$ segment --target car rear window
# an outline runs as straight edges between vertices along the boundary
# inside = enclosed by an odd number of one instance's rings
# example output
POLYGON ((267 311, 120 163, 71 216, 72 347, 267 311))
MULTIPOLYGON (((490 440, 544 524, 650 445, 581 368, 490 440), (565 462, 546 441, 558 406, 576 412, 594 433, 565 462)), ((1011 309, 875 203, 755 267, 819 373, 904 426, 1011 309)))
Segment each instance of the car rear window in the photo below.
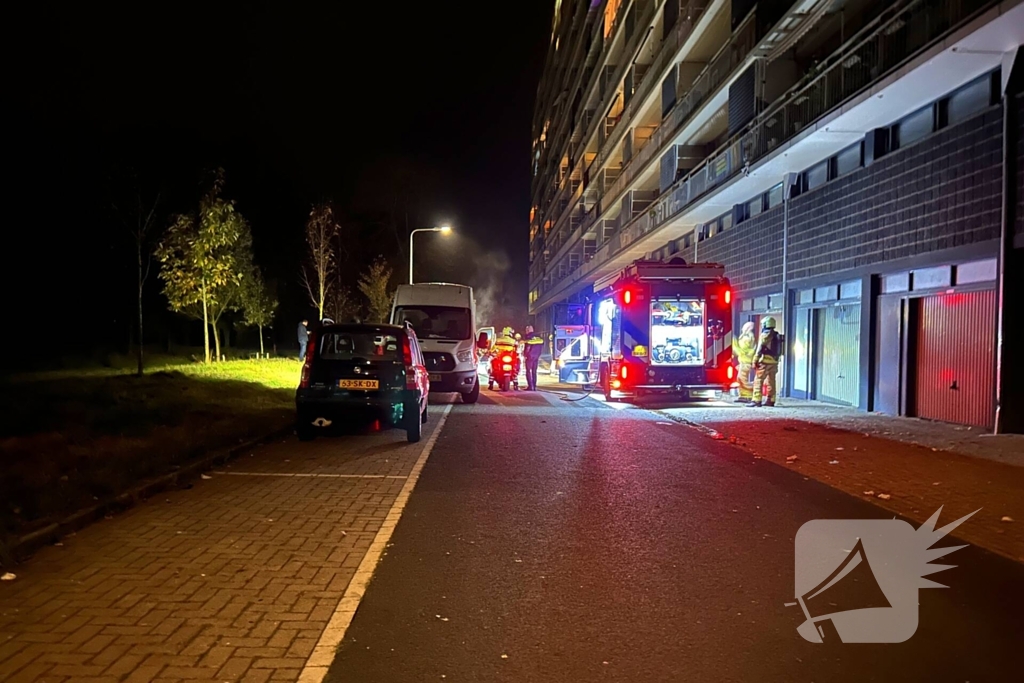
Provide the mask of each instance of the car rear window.
POLYGON ((382 334, 372 331, 326 331, 320 338, 318 345, 319 358, 326 360, 354 360, 363 362, 382 361, 402 361, 403 357, 400 338, 392 334, 382 334))

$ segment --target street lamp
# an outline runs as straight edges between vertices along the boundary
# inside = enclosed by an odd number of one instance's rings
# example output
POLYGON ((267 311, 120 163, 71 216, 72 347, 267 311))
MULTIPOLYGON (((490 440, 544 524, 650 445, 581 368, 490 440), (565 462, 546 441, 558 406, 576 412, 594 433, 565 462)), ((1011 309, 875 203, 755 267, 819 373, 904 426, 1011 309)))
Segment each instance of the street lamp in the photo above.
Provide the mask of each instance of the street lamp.
POLYGON ((413 229, 410 233, 409 240, 409 284, 413 284, 413 236, 419 232, 439 232, 446 235, 451 232, 451 227, 446 225, 444 226, 413 229))

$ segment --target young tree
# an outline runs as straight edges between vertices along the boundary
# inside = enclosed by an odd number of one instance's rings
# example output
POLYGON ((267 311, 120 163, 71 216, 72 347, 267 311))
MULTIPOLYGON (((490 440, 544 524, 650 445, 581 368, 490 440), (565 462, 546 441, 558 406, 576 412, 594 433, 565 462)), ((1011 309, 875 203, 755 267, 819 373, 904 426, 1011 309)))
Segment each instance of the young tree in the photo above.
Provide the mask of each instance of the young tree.
MULTIPOLYGON (((220 321, 225 313, 244 309, 245 290, 254 268, 253 261, 251 232, 246 222, 244 228, 240 233, 238 239, 230 249, 228 257, 234 264, 235 271, 239 276, 231 280, 222 288, 217 298, 211 301, 208 313, 209 320, 213 335, 215 358, 220 361, 221 355, 221 348, 220 321)), ((199 314, 192 317, 200 318, 199 314)), ((202 312, 197 309, 197 314, 202 312)))
POLYGON ((318 311, 319 319, 323 319, 325 306, 330 298, 332 289, 335 285, 334 278, 338 263, 335 244, 340 228, 329 205, 327 203, 313 206, 306 224, 307 262, 303 265, 301 273, 303 283, 313 306, 318 311))
POLYGON ((383 257, 379 256, 359 278, 358 287, 367 300, 367 313, 370 321, 381 323, 386 322, 389 316, 394 294, 390 285, 392 270, 383 257))
POLYGON ((210 335, 211 313, 219 318, 236 294, 246 272, 243 268, 249 264, 239 262, 238 253, 247 249, 251 255, 251 235, 248 224, 237 210, 233 202, 223 198, 224 172, 218 169, 211 187, 200 201, 198 211, 175 216, 156 250, 156 256, 162 265, 160 276, 164 283, 164 293, 173 311, 194 315, 203 321, 204 331, 205 363, 211 363, 210 335))
POLYGON ((352 297, 351 290, 340 282, 333 288, 326 304, 326 308, 327 316, 337 322, 344 322, 350 319, 358 310, 358 304, 352 297))
POLYGON ((135 262, 136 278, 137 312, 137 341, 136 345, 137 375, 142 376, 144 372, 144 288, 150 272, 152 247, 153 227, 156 222, 156 211, 160 201, 161 194, 158 190, 147 192, 144 188, 139 176, 133 169, 129 169, 115 180, 112 195, 111 208, 124 227, 131 242, 135 262))
POLYGON ((259 267, 254 267, 249 277, 245 279, 243 286, 243 300, 244 320, 247 325, 257 327, 259 331, 260 343, 260 356, 265 355, 263 329, 271 325, 278 305, 278 301, 275 295, 268 286, 259 267))

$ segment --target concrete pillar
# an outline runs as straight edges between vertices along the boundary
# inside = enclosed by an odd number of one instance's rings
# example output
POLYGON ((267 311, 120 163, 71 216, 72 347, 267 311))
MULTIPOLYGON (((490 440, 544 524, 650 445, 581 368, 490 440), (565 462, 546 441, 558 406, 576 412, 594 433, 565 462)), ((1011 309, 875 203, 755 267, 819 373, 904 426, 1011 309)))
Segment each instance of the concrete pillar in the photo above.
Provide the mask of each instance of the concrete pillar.
POLYGON ((1024 288, 1024 233, 1017 233, 1019 204, 1018 194, 1023 183, 1024 169, 1018 164, 1017 155, 1023 120, 1020 111, 1022 100, 1018 96, 1023 92, 1024 68, 1019 48, 1005 55, 1002 66, 1003 132, 1003 199, 1001 227, 1001 245, 999 265, 995 433, 1024 433, 1024 356, 1021 352, 1020 320, 1012 320, 1019 315, 1019 297, 1024 288))

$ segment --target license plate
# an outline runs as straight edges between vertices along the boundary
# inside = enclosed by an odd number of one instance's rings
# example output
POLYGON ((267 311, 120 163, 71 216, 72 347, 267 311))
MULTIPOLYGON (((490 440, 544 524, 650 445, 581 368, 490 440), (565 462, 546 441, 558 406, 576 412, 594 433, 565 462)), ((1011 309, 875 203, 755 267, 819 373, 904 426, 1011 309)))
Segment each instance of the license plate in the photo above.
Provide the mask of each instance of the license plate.
POLYGON ((344 389, 367 390, 375 390, 379 388, 379 380, 339 380, 339 388, 344 389))
POLYGON ((506 371, 510 371, 513 369, 511 365, 503 365, 503 370, 506 371))
POLYGON ((429 381, 434 382, 440 382, 441 380, 441 375, 439 374, 433 373, 429 375, 429 381))

